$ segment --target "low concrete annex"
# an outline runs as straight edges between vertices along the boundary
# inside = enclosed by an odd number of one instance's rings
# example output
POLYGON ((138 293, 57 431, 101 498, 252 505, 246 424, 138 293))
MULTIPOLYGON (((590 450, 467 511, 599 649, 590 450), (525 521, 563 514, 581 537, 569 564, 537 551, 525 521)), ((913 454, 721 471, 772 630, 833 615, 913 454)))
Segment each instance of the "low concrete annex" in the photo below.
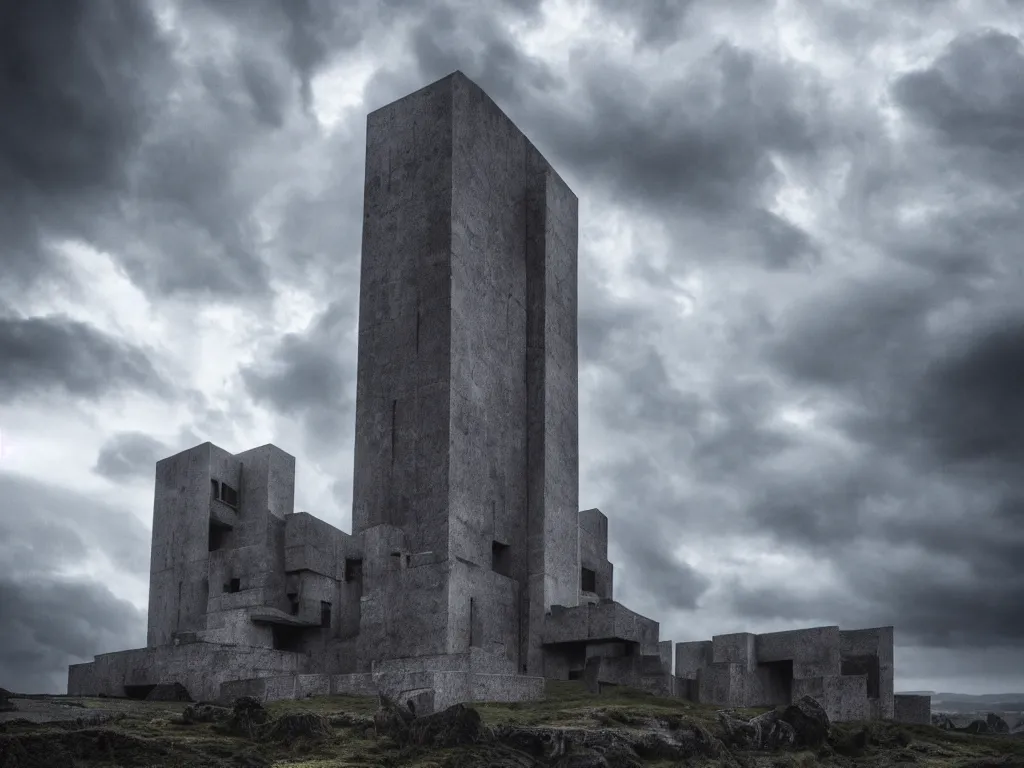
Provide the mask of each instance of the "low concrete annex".
POLYGON ((607 560, 608 520, 599 510, 578 510, 577 198, 532 144, 480 88, 457 72, 368 115, 360 289, 352 533, 346 533, 305 512, 294 512, 295 458, 270 444, 234 455, 207 442, 156 463, 147 648, 100 655, 69 670, 69 693, 144 696, 156 684, 179 682, 197 699, 211 700, 249 694, 269 699, 310 694, 387 692, 423 712, 465 701, 534 699, 543 695, 544 679, 584 679, 593 690, 615 683, 727 705, 784 701, 803 692, 823 696, 834 717, 892 717, 892 628, 841 633, 834 627, 771 635, 732 635, 676 646, 660 639, 659 624, 613 601, 613 565, 607 560))

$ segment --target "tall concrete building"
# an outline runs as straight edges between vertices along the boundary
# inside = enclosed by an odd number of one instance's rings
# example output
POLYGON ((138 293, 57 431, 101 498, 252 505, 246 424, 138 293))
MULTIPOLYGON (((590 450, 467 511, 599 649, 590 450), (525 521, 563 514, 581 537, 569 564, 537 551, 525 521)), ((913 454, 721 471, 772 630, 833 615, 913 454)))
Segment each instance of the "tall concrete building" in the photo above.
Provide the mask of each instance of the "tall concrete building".
POLYGON ((208 442, 158 462, 156 472, 147 647, 99 656, 69 669, 69 694, 149 696, 163 683, 181 683, 195 699, 276 698, 335 693, 389 693, 422 712, 468 700, 526 700, 543 696, 545 679, 583 679, 592 691, 618 684, 730 707, 784 703, 802 691, 817 695, 833 717, 892 717, 895 710, 922 714, 925 704, 892 698, 892 628, 847 632, 831 627, 768 635, 736 634, 676 646, 674 676, 672 642, 659 640, 659 625, 613 600, 613 568, 608 559, 608 518, 597 509, 578 510, 577 199, 550 165, 487 95, 460 73, 455 73, 368 116, 359 326, 352 534, 346 533, 305 512, 294 513, 295 459, 272 444, 234 455, 208 442))
POLYGON ((538 639, 545 612, 553 605, 577 606, 580 580, 578 543, 577 314, 577 199, 555 171, 492 100, 463 75, 455 74, 371 114, 368 119, 359 337, 353 516, 355 536, 383 525, 408 553, 430 553, 430 563, 390 572, 365 603, 361 632, 374 659, 454 653, 471 643, 507 657, 520 672, 541 675, 545 669, 538 639))

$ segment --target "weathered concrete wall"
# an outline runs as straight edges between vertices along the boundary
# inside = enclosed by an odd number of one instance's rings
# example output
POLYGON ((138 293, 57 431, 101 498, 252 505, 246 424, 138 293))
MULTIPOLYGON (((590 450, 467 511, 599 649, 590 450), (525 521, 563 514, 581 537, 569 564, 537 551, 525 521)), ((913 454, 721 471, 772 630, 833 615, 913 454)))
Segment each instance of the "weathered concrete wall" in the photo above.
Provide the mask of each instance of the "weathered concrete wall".
POLYGON ((699 670, 713 662, 713 641, 690 641, 675 643, 675 664, 674 675, 683 679, 696 679, 699 670))
MULTIPOLYGON (((387 585, 368 579, 360 624, 369 635, 379 637, 384 605, 398 614, 409 587, 419 593, 408 605, 424 602, 440 609, 427 635, 444 643, 446 652, 460 652, 468 642, 501 645, 508 656, 524 664, 533 620, 534 668, 540 672, 539 633, 544 611, 552 604, 576 605, 579 596, 576 315, 576 198, 494 102, 458 72, 368 116, 357 392, 353 532, 356 536, 382 524, 404 530, 404 556, 433 553, 432 577, 408 584, 410 568, 380 571, 387 585), (529 602, 517 594, 530 584, 529 602), (528 490, 528 476, 539 485, 528 490)), ((439 651, 419 633, 378 658, 439 651)))
MULTIPOLYGON (((608 560, 607 550, 608 546, 608 519, 599 509, 588 509, 579 512, 579 530, 580 564, 581 570, 588 569, 594 573, 595 579, 594 594, 603 599, 613 599, 613 566, 608 560)), ((585 590, 581 576, 581 593, 585 590)))
POLYGON ((244 511, 264 510, 275 517, 283 520, 285 516, 293 511, 294 503, 296 458, 272 444, 268 444, 234 455, 241 465, 243 504, 244 511))
POLYGON ((376 661, 412 656, 445 654, 450 647, 449 612, 449 562, 441 553, 410 553, 404 543, 406 538, 403 530, 383 524, 366 530, 363 535, 363 595, 361 607, 358 672, 369 671, 376 661))
POLYGON ((226 481, 237 490, 239 486, 239 462, 227 452, 207 442, 157 462, 154 502, 147 643, 151 647, 169 644, 176 632, 204 630, 209 587, 207 571, 212 510, 216 504, 220 513, 232 518, 235 512, 213 498, 211 480, 226 481))
POLYGON ((804 629, 762 634, 756 636, 756 657, 758 662, 771 662, 783 660, 793 660, 793 678, 805 678, 840 675, 840 660, 839 628, 835 626, 804 629))
POLYGON ((489 569, 495 540, 510 547, 511 573, 522 582, 525 576, 527 477, 527 270, 525 220, 527 142, 517 128, 475 84, 457 74, 447 84, 453 107, 451 286, 451 408, 449 544, 453 556, 489 569))
POLYGON ((839 643, 841 664, 846 663, 849 667, 849 660, 868 657, 877 657, 877 680, 878 698, 869 700, 870 716, 876 719, 892 719, 894 715, 894 635, 893 626, 856 630, 844 630, 839 633, 839 643))
POLYGON ((451 266, 452 214, 452 105, 450 77, 371 113, 368 117, 359 313, 355 454, 353 484, 353 535, 358 535, 378 524, 406 528, 411 551, 431 551, 447 558, 450 477, 452 326, 451 266))
POLYGON ((359 631, 362 590, 362 545, 358 539, 305 512, 286 515, 285 522, 284 568, 286 575, 286 594, 300 605, 300 617, 319 615, 322 600, 331 604, 331 631, 326 633, 311 633, 304 649, 317 654, 332 640, 356 637, 359 631), (358 567, 354 567, 350 561, 358 561, 358 567))
POLYGON ((545 614, 554 605, 576 606, 580 600, 578 473, 577 241, 578 237, 578 200, 565 183, 535 150, 529 155, 532 176, 527 195, 528 325, 529 504, 528 521, 528 589, 522 610, 529 629, 527 667, 531 674, 548 674, 539 650, 545 614))
POLYGON ((506 658, 514 671, 518 667, 520 634, 519 630, 520 582, 499 574, 488 568, 460 560, 454 560, 449 573, 449 618, 450 634, 449 653, 463 653, 475 648, 506 658))
POLYGON ((96 695, 125 696, 125 686, 137 686, 176 682, 182 683, 194 700, 214 700, 219 696, 221 682, 232 680, 304 672, 305 658, 301 655, 261 648, 227 647, 209 643, 200 642, 175 646, 171 645, 125 651, 97 656, 93 662, 72 666, 69 671, 68 695, 96 695))
POLYGON ((715 663, 699 670, 697 675, 698 695, 701 703, 727 707, 744 706, 746 702, 746 691, 745 687, 746 673, 743 665, 735 663, 715 663))
POLYGON ((712 640, 712 663, 736 663, 742 665, 745 672, 751 672, 755 669, 757 661, 756 642, 757 636, 750 633, 735 633, 714 636, 712 640))
POLYGON ((924 695, 896 694, 894 698, 894 721, 905 723, 931 725, 931 696, 924 695))

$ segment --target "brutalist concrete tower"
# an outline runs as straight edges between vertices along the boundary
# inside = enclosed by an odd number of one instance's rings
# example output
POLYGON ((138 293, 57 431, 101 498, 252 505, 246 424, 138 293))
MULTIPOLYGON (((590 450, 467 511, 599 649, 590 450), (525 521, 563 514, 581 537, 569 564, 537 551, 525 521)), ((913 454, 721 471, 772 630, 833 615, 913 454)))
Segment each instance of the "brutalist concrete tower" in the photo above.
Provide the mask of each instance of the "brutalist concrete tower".
POLYGON ((458 653, 477 647, 504 661, 509 672, 544 674, 539 632, 549 606, 579 604, 577 284, 577 198, 526 137, 480 88, 458 72, 368 115, 360 303, 353 515, 353 534, 366 536, 359 654, 365 662, 458 653))

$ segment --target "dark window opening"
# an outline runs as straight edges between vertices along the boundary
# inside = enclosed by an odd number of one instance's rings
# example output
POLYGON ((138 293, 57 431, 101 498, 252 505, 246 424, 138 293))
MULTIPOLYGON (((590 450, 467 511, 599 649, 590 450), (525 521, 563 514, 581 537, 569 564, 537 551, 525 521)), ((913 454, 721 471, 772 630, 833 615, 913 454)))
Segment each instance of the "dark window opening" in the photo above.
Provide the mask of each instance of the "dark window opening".
POLYGON ((224 591, 228 593, 236 593, 241 591, 240 580, 239 578, 232 578, 223 586, 225 587, 224 591))
POLYGON ((331 602, 321 601, 321 611, 320 626, 323 628, 331 628, 331 602))
POLYGON ((274 625, 272 629, 272 639, 273 649, 282 651, 299 652, 302 650, 302 635, 301 628, 281 625, 274 625))
POLYGON ((362 576, 362 559, 345 559, 345 581, 348 582, 361 580, 362 576))
POLYGON ((502 576, 511 577, 511 555, 510 546, 497 541, 492 541, 492 570, 502 576))
POLYGON ((223 548, 227 540, 227 529, 211 524, 209 527, 208 551, 213 552, 223 548))
POLYGON ((229 506, 236 507, 238 502, 238 495, 235 489, 225 483, 221 483, 221 491, 220 500, 229 506))
POLYGON ((300 604, 297 598, 292 597, 290 600, 290 614, 294 616, 298 615, 300 608, 300 604))
POLYGON ((596 571, 586 568, 581 568, 581 590, 585 592, 596 593, 596 571))
POLYGON ((128 685, 124 686, 124 691, 127 698, 139 700, 145 700, 156 686, 154 683, 150 685, 128 685))
POLYGON ((867 680, 866 685, 868 698, 875 699, 879 698, 880 682, 880 667, 878 657, 873 655, 844 657, 841 661, 841 675, 866 675, 867 680))
POLYGON ((579 680, 583 679, 584 675, 584 670, 570 670, 568 673, 568 678, 570 681, 579 680))
POLYGON ((212 497, 215 501, 220 499, 220 486, 218 481, 214 479, 211 479, 212 497))

